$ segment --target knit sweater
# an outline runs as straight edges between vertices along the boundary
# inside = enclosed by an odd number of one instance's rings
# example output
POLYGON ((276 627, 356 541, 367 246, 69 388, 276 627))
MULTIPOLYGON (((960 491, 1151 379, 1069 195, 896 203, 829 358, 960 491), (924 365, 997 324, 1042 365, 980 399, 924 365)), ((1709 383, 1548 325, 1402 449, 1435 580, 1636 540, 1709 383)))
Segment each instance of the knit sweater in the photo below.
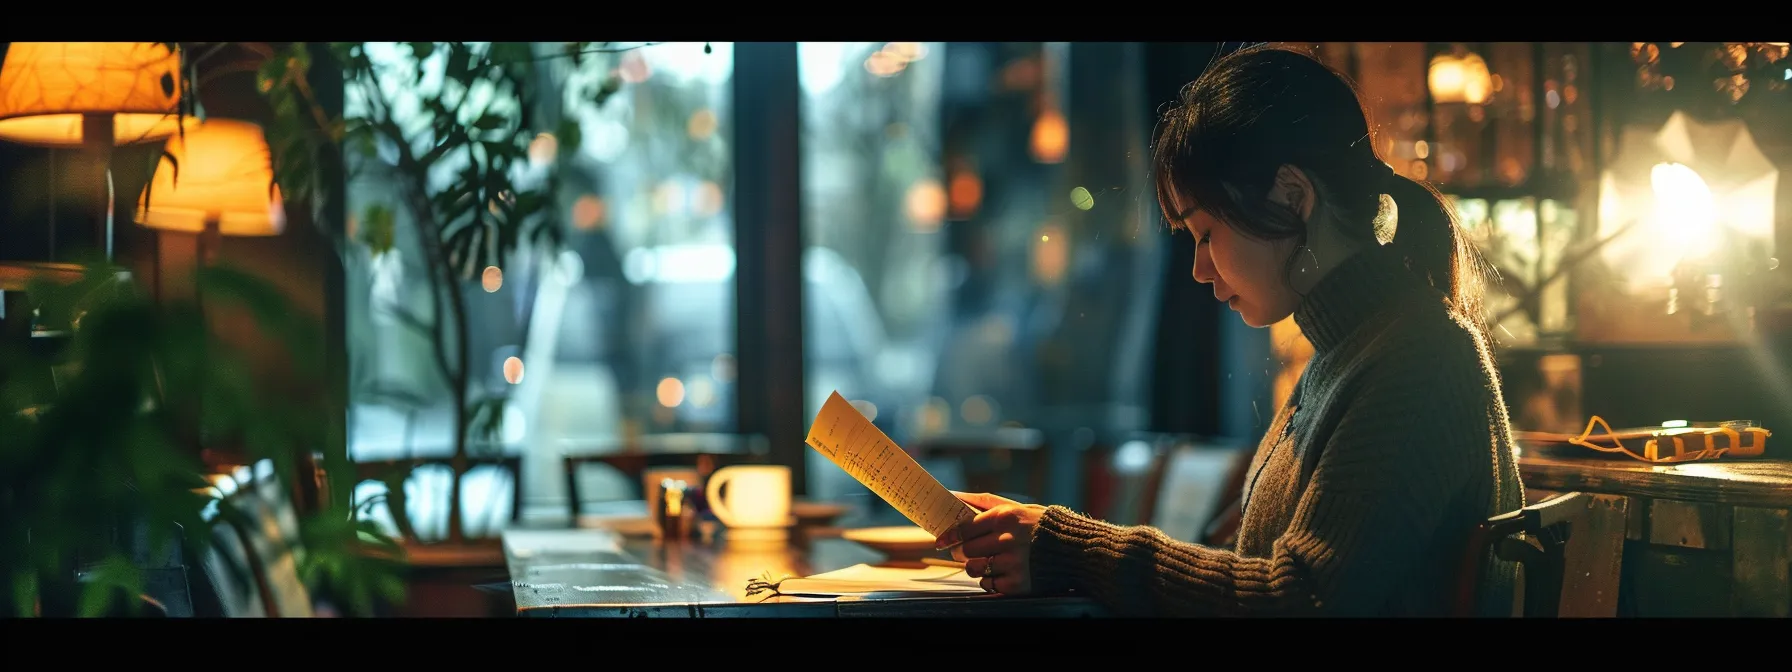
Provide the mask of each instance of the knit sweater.
MULTIPOLYGON (((1443 298, 1383 247, 1357 253, 1326 275, 1299 305, 1293 317, 1315 351, 1286 405, 1280 410, 1249 465, 1235 551, 1176 541, 1149 526, 1122 527, 1094 520, 1060 506, 1047 507, 1033 535, 1030 568, 1035 592, 1089 595, 1119 615, 1439 616, 1450 612, 1461 558, 1473 527, 1490 516, 1522 507, 1524 498, 1493 358, 1476 327, 1448 312, 1443 298)), ((1490 559, 1479 593, 1483 615, 1511 615, 1514 565, 1490 559)))

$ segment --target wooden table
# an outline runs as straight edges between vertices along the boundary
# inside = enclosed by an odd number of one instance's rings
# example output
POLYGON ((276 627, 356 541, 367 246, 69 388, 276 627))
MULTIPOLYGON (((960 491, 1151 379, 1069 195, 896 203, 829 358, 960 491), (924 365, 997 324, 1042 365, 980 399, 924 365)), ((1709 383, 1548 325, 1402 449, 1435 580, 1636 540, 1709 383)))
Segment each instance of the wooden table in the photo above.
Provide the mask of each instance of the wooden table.
POLYGON ((1624 544, 1617 614, 1621 616, 1749 616, 1788 617, 1792 610, 1792 462, 1727 460, 1676 465, 1658 465, 1600 456, 1583 457, 1561 449, 1544 450, 1528 446, 1519 466, 1530 499, 1539 499, 1553 492, 1579 491, 1620 498, 1621 521, 1613 521, 1611 534, 1624 534, 1624 544))
POLYGON ((504 542, 519 617, 677 617, 700 618, 735 617, 771 618, 782 617, 1084 617, 1104 615, 1096 603, 1082 598, 1013 598, 995 595, 951 596, 894 599, 754 597, 745 595, 746 582, 766 572, 804 576, 882 560, 879 553, 837 537, 808 538, 807 534, 790 543, 758 544, 688 541, 667 543, 604 529, 518 530, 505 531, 504 542))

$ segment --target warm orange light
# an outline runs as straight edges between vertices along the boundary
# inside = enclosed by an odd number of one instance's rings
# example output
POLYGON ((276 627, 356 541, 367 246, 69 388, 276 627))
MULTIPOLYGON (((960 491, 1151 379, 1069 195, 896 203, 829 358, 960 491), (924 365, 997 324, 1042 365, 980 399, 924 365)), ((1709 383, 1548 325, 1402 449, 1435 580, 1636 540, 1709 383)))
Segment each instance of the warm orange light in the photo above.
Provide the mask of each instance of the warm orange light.
MULTIPOLYGON (((180 56, 160 43, 108 42, 11 42, 0 70, 0 138, 26 144, 55 147, 77 147, 83 143, 83 114, 113 114, 114 144, 123 145, 162 139, 178 132, 181 91, 180 56)), ((186 116, 186 124, 196 125, 199 120, 186 116)))
POLYGON ((914 228, 919 231, 928 232, 937 230, 946 214, 947 206, 946 191, 936 179, 922 179, 911 185, 905 200, 907 213, 914 228))
POLYGON ((274 183, 269 150, 260 126, 249 122, 214 118, 169 139, 165 152, 175 159, 162 158, 151 181, 140 198, 135 220, 144 226, 157 229, 193 232, 203 231, 208 221, 216 221, 222 236, 266 236, 279 234, 284 229, 285 219, 280 190, 274 183))
POLYGON ((552 163, 558 154, 558 140, 553 134, 543 132, 538 134, 531 142, 528 148, 528 152, 531 164, 544 165, 552 163))
POLYGON ((880 50, 871 54, 865 62, 865 68, 872 74, 879 77, 890 77, 900 73, 907 67, 908 61, 899 55, 890 51, 880 50))
POLYGON ((1040 114, 1032 128, 1031 147, 1033 158, 1040 163, 1054 164, 1062 162, 1068 150, 1069 138, 1069 131, 1066 119, 1057 110, 1049 109, 1040 114))
POLYGON ((1038 243, 1032 246, 1031 267, 1034 278, 1042 284, 1053 285, 1062 280, 1068 267, 1070 251, 1066 243, 1064 229, 1054 224, 1047 224, 1041 227, 1041 233, 1038 243))
POLYGON ((700 183, 692 196, 694 212, 700 216, 713 216, 721 211, 724 199, 724 195, 720 185, 711 181, 707 181, 700 183))
POLYGON ((572 221, 576 229, 583 231, 595 230, 601 227, 605 212, 604 202, 594 194, 586 194, 575 200, 572 210, 572 221))
POLYGON ((1273 408, 1279 408, 1287 401, 1306 363, 1314 355, 1314 350, 1292 318, 1287 318, 1270 326, 1270 343, 1277 366, 1272 384, 1273 408))
POLYGON ((685 395, 685 388, 682 382, 678 378, 669 377, 661 380, 656 387, 656 397, 662 407, 673 408, 683 402, 685 395))
POLYGON ((975 213, 980 206, 982 185, 980 179, 968 169, 963 169, 953 174, 948 187, 948 204, 950 216, 955 219, 966 219, 975 213))
POLYGON ((1439 55, 1431 61, 1428 72, 1428 87, 1434 101, 1438 103, 1465 103, 1478 106, 1487 100, 1493 88, 1492 78, 1486 63, 1479 55, 1471 53, 1464 56, 1439 55))
POLYGON ((691 139, 699 141, 708 140, 717 130, 719 126, 719 121, 715 113, 708 109, 699 109, 691 115, 687 123, 687 134, 691 139))

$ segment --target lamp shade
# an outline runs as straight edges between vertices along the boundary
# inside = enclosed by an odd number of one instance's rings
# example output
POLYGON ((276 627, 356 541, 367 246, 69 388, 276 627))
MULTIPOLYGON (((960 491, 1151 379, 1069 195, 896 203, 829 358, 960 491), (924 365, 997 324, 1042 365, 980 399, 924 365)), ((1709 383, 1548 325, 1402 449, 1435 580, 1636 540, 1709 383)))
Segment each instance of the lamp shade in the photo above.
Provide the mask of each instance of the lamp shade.
MULTIPOLYGON (((115 146, 163 139, 176 133, 181 119, 179 103, 183 94, 179 55, 160 43, 54 42, 15 42, 11 44, 0 67, 0 138, 24 144, 54 147, 76 147, 83 144, 83 115, 113 114, 115 146)), ((197 120, 187 116, 187 124, 197 120)))
POLYGON ((1622 131, 1617 156, 1601 179, 1599 237, 1614 236, 1622 226, 1636 224, 1642 231, 1618 238, 1600 250, 1608 265, 1632 270, 1633 284, 1664 283, 1677 262, 1723 246, 1744 250, 1751 256, 1765 258, 1775 253, 1774 211, 1779 171, 1761 150, 1743 121, 1734 119, 1703 122, 1676 111, 1660 129, 1633 126, 1622 131))
POLYGON ((139 200, 135 221, 150 228, 201 233, 209 221, 217 222, 220 234, 228 236, 267 236, 280 234, 286 224, 282 199, 272 173, 271 154, 260 126, 250 122, 213 118, 168 140, 165 154, 139 200))

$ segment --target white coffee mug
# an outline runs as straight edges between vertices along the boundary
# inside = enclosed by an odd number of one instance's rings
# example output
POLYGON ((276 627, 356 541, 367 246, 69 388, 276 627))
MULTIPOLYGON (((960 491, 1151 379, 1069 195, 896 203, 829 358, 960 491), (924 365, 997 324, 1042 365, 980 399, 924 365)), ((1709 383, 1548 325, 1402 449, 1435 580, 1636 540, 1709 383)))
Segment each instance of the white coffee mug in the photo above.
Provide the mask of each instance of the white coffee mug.
POLYGON ((733 465, 716 470, 709 476, 706 487, 706 502, 709 509, 724 526, 732 528, 772 528, 789 526, 790 521, 791 480, 789 467, 773 465, 733 465))

